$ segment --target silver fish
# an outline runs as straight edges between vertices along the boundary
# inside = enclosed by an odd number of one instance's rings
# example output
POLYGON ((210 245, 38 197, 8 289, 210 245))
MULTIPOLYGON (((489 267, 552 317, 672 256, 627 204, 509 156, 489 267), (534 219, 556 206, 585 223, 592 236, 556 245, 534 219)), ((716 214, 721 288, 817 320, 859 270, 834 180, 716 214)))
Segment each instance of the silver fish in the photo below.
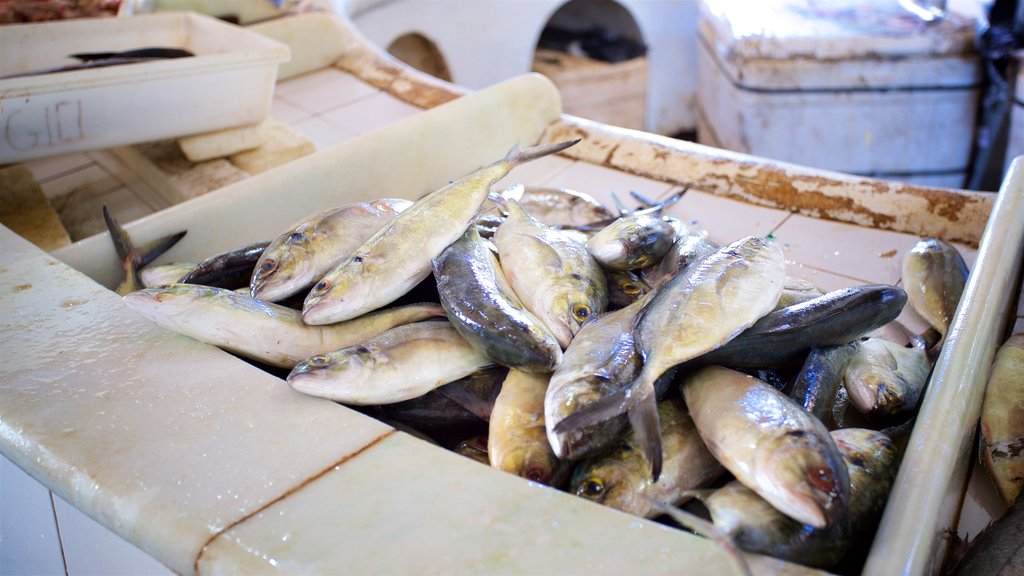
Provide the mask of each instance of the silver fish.
POLYGON ((287 378, 288 383, 297 391, 347 404, 360 405, 388 404, 412 399, 493 364, 462 338, 448 322, 429 321, 405 325, 389 330, 362 343, 330 353, 314 356, 297 364, 287 378))
POLYGON ((130 293, 123 298, 124 303, 141 315, 165 328, 273 366, 290 368, 310 356, 330 352, 356 344, 397 326, 433 317, 443 316, 444 310, 437 304, 416 304, 383 310, 345 322, 323 327, 304 325, 297 311, 229 290, 192 284, 173 284, 164 287, 147 289, 130 293))
POLYGON ((502 269, 511 286, 526 307, 541 320, 564 349, 591 315, 603 313, 607 305, 607 288, 604 274, 582 244, 568 237, 562 232, 543 225, 524 211, 513 199, 506 202, 508 215, 494 236, 502 269))
POLYGON ((852 403, 861 414, 872 418, 885 420, 906 415, 914 410, 926 385, 931 368, 926 352, 919 348, 907 348, 880 338, 870 338, 861 342, 856 353, 850 361, 844 374, 843 381, 852 403))
POLYGON ((780 392, 753 377, 723 367, 709 366, 689 375, 681 386, 687 406, 701 436, 712 453, 741 483, 751 489, 788 517, 816 528, 823 528, 841 520, 847 511, 850 489, 849 475, 838 448, 824 425, 780 392))
POLYGON ((630 270, 642 268, 659 262, 676 240, 676 232, 671 223, 663 218, 658 212, 652 213, 643 211, 621 217, 591 236, 587 243, 587 248, 590 253, 603 267, 613 270, 630 270))
POLYGON ((328 272, 401 212, 412 205, 412 201, 401 199, 379 199, 366 202, 355 202, 320 211, 302 220, 272 241, 259 259, 251 273, 250 288, 252 296, 266 300, 276 302, 308 289, 328 272))
POLYGON ((424 197, 402 212, 323 277, 314 287, 304 302, 303 321, 312 324, 326 324, 355 317, 394 301, 431 274, 431 261, 463 234, 477 216, 494 183, 519 164, 562 151, 579 140, 520 149, 516 145, 503 159, 481 168, 424 197))
POLYGON ((146 267, 139 271, 139 277, 142 283, 142 288, 152 288, 177 283, 186 274, 195 268, 195 263, 170 263, 166 264, 146 267))

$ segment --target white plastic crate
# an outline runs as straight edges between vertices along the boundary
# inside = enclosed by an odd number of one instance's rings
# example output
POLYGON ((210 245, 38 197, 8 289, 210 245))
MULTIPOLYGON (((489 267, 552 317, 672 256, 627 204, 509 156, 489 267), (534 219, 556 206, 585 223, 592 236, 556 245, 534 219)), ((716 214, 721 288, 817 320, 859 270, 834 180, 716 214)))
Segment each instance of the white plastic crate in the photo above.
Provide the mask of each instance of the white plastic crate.
POLYGON ((259 122, 268 115, 279 63, 289 60, 288 46, 248 30, 194 13, 168 13, 124 18, 87 19, 4 26, 0 30, 0 77, 76 63, 67 55, 82 52, 120 51, 145 47, 185 48, 196 55, 190 57, 0 79, 0 164, 65 153, 158 140, 259 122))

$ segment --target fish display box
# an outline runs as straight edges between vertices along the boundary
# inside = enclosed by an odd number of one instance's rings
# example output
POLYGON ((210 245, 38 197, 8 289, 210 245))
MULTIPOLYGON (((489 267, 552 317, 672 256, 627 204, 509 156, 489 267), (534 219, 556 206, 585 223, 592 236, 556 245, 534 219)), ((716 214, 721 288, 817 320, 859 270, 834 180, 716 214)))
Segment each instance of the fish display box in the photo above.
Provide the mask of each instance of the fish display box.
POLYGON ((970 158, 981 74, 978 56, 973 49, 974 25, 971 20, 950 11, 943 20, 929 23, 902 7, 904 3, 863 0, 812 2, 805 0, 774 0, 751 6, 743 3, 707 2, 702 6, 698 27, 698 136, 700 143, 803 165, 924 185, 963 187, 970 158))
POLYGON ((289 60, 289 47, 256 33, 209 17, 191 13, 167 13, 123 18, 84 19, 3 26, 0 45, 0 163, 19 162, 45 156, 159 140, 260 122, 268 115, 279 63, 289 60), (30 72, 65 67, 78 63, 70 54, 123 51, 149 47, 176 48, 190 51, 194 56, 26 75, 30 72))
POLYGON ((532 70, 548 77, 558 87, 561 94, 565 113, 616 126, 643 130, 646 111, 648 76, 648 59, 644 56, 616 63, 607 62, 548 49, 538 49, 535 53, 532 70))
MULTIPOLYGON (((0 452, 47 487, 178 573, 729 573, 731 563, 713 541, 625 514, 475 463, 334 402, 295 393, 282 379, 210 346, 162 329, 133 313, 111 289, 124 277, 108 235, 100 234, 47 255, 0 227, 0 301, 5 363, 0 364, 0 452)), ((561 116, 559 93, 549 81, 531 74, 491 87, 129 224, 126 229, 138 245, 184 229, 187 236, 158 262, 196 260, 276 235, 315 210, 384 196, 414 199, 506 154, 513 145, 584 139, 564 153, 516 170, 503 182, 557 183, 589 192, 610 205, 610 193, 635 189, 660 198, 688 189, 670 213, 705 226, 716 241, 772 233, 784 247, 788 270, 827 290, 858 283, 899 281, 899 255, 924 234, 958 241, 973 271, 931 382, 866 569, 868 573, 922 574, 939 567, 948 528, 955 525, 985 371, 1008 319, 1014 318, 1013 295, 1024 253, 1024 163, 1017 163, 995 204, 992 196, 908 186, 802 168, 561 116), (814 187, 813 215, 804 194, 787 194, 814 187)), ((388 75, 406 72, 363 54, 339 63, 389 86, 388 75)), ((755 574, 815 573, 790 563, 752 554, 748 559, 755 574)))

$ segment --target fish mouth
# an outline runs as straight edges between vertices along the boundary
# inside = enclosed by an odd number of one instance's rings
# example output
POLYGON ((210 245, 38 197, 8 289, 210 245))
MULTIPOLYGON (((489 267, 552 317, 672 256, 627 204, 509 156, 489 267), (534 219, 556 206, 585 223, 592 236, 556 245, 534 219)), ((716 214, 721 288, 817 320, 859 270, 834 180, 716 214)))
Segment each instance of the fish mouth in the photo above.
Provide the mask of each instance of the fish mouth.
POLYGON ((851 386, 845 386, 851 402, 857 410, 863 414, 871 413, 875 410, 877 399, 877 388, 863 381, 851 386))
POLYGON ((319 395, 324 390, 325 386, 324 382, 327 378, 326 372, 321 368, 310 364, 306 362, 302 362, 294 367, 286 378, 287 383, 295 390, 302 393, 314 395, 319 395))
POLYGON ((780 510, 787 516, 797 521, 819 529, 828 527, 833 519, 834 514, 829 514, 825 507, 809 494, 798 493, 794 494, 790 494, 785 503, 785 510, 780 510))

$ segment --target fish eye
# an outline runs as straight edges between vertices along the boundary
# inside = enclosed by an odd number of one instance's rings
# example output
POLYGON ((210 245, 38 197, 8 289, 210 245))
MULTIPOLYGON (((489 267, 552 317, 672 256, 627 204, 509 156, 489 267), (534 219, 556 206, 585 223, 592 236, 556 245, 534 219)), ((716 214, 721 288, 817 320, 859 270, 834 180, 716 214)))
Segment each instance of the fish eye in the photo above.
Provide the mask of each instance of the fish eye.
POLYGON ((588 498, 599 498, 604 492, 604 487, 603 482, 598 478, 592 477, 586 479, 580 486, 577 491, 578 495, 588 498))
POLYGON ((302 233, 298 232, 293 232, 295 233, 290 234, 288 238, 288 241, 293 242, 299 242, 303 240, 304 239, 304 235, 302 233))
POLYGON ((577 304, 572 307, 572 313, 576 320, 580 322, 584 321, 588 318, 591 313, 591 309, 587 306, 582 304, 577 304))
POLYGON ((324 355, 317 355, 309 358, 308 363, 317 366, 322 366, 328 364, 329 360, 328 356, 324 355))
POLYGON ((324 279, 319 281, 313 289, 318 292, 323 292, 329 289, 331 285, 330 281, 324 279))
POLYGON ((635 295, 640 292, 640 288, 636 283, 628 282, 621 285, 621 288, 624 293, 628 295, 635 295))
POLYGON ((816 467, 808 470, 808 476, 810 481, 814 486, 816 488, 827 493, 831 493, 836 490, 836 485, 830 470, 824 467, 816 467))
POLYGON ((545 475, 543 470, 537 467, 531 467, 524 474, 525 478, 531 481, 539 483, 545 483, 545 475))
POLYGON ((276 261, 272 259, 266 259, 259 267, 260 272, 264 273, 268 273, 272 271, 276 268, 276 261))

